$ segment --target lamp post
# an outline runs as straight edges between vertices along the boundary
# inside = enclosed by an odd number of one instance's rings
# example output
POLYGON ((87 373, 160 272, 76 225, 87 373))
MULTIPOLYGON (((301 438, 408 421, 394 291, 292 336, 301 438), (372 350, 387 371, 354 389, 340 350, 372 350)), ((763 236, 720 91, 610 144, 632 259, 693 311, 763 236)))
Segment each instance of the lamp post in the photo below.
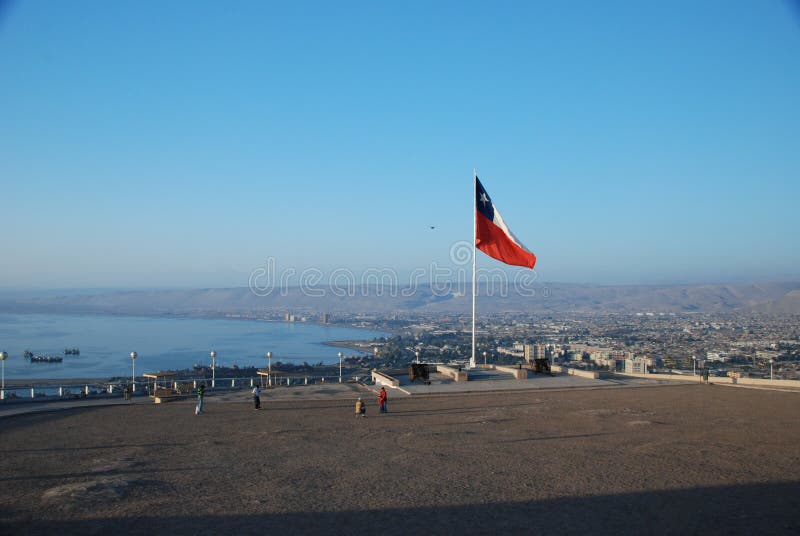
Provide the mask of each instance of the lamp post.
POLYGON ((135 360, 138 356, 137 352, 133 351, 130 355, 132 364, 132 381, 131 392, 135 392, 135 360))
POLYGON ((419 350, 416 350, 415 353, 415 360, 418 365, 419 362, 419 357, 420 353, 419 350))
POLYGON ((342 362, 343 354, 342 352, 338 352, 339 364, 339 383, 342 383, 342 362))
POLYGON ((270 351, 268 352, 267 352, 266 356, 268 360, 268 381, 267 383, 268 387, 271 386, 271 364, 272 352, 270 351))
POLYGON ((770 367, 770 381, 774 380, 773 379, 773 367, 774 359, 772 358, 769 359, 770 367))
POLYGON ((0 400, 5 400, 5 390, 4 371, 5 361, 8 357, 7 352, 3 351, 0 354, 0 362, 2 362, 2 387, 0 387, 0 400))
POLYGON ((215 386, 215 364, 216 352, 212 350, 210 353, 210 356, 212 360, 212 378, 211 387, 214 388, 215 386))
POLYGON ((487 353, 485 350, 483 353, 484 361, 484 365, 488 364, 487 363, 487 353))
POLYGON ((696 375, 696 360, 697 360, 696 356, 692 356, 693 366, 693 376, 696 375))

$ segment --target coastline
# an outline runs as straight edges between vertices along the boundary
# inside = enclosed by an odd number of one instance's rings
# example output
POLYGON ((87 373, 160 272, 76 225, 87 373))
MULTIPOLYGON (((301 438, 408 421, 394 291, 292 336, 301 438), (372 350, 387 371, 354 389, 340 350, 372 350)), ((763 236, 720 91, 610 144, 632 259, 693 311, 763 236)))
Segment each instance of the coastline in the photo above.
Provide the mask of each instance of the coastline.
POLYGON ((349 349, 355 351, 362 353, 372 354, 373 353, 371 349, 374 344, 370 341, 363 341, 363 342, 369 346, 369 348, 360 347, 358 343, 362 341, 349 340, 342 341, 326 341, 321 344, 332 347, 349 349))
MULTIPOLYGON (((15 312, 3 311, 0 315, 8 319, 7 326, 14 331, 10 340, 12 370, 6 370, 7 384, 16 379, 23 384, 43 385, 84 382, 105 383, 129 376, 130 365, 106 366, 100 361, 121 361, 118 354, 125 355, 128 346, 137 349, 140 355, 146 355, 129 334, 138 333, 134 320, 153 321, 159 335, 158 346, 149 348, 150 355, 163 356, 151 361, 136 362, 136 371, 166 370, 191 372, 192 364, 208 364, 206 346, 223 352, 225 362, 217 361, 218 373, 221 365, 245 368, 262 364, 262 347, 274 352, 277 360, 292 363, 298 360, 335 365, 337 356, 324 348, 346 348, 348 354, 372 354, 373 339, 391 336, 388 332, 343 323, 323 324, 316 322, 288 322, 278 319, 252 318, 222 314, 130 314, 83 312, 15 312), (67 341, 67 347, 100 345, 74 361, 83 360, 86 365, 72 377, 66 365, 54 367, 52 372, 42 365, 37 371, 23 362, 22 348, 40 352, 59 353, 67 338, 74 340, 67 341), (96 341, 84 327, 106 320, 113 322, 120 321, 122 340, 113 335, 96 341), (54 339, 26 326, 38 326, 38 324, 59 328, 54 339), (208 328, 203 324, 187 323, 185 328, 160 321, 173 320, 219 322, 208 328), (245 342, 229 342, 231 350, 226 353, 219 340, 226 340, 227 334, 245 342), (229 320, 249 320, 249 326, 224 322, 229 320), (307 327, 280 327, 276 324, 301 324, 307 327), (197 335, 193 343, 185 334, 193 332, 197 335), (175 355, 170 355, 170 345, 176 345, 175 355), (187 359, 189 352, 200 357, 187 359)), ((118 326, 101 322, 100 326, 118 326)), ((147 338, 148 328, 141 331, 147 338)))
POLYGON ((33 315, 76 316, 113 317, 159 319, 193 319, 247 321, 296 325, 312 325, 322 327, 341 328, 384 333, 388 335, 394 335, 391 331, 346 323, 323 323, 316 320, 296 321, 291 322, 285 320, 244 316, 240 314, 220 312, 212 313, 183 313, 163 312, 159 313, 102 311, 92 310, 81 311, 73 310, 46 310, 0 310, 0 315, 33 315))

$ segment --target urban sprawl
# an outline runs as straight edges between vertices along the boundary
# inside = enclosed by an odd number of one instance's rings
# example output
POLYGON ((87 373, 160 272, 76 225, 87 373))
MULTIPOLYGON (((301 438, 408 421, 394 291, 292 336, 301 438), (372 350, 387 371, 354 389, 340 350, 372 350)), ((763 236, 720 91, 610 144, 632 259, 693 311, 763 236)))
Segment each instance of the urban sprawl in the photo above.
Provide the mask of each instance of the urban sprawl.
MULTIPOLYGON (((476 362, 495 364, 512 364, 546 358, 555 364, 588 370, 606 370, 635 373, 669 373, 783 379, 800 379, 800 324, 797 317, 753 314, 671 313, 642 312, 633 314, 580 314, 558 313, 538 315, 511 313, 478 317, 476 328, 476 362)), ((283 310, 225 316, 294 322, 315 322, 364 328, 391 333, 391 336, 367 341, 343 341, 341 345, 358 352, 344 358, 349 369, 359 369, 403 367, 413 361, 460 364, 466 362, 471 354, 471 317, 467 314, 433 314, 403 313, 383 315, 322 313, 283 310)), ((272 368, 292 369, 298 366, 276 360, 272 368)))

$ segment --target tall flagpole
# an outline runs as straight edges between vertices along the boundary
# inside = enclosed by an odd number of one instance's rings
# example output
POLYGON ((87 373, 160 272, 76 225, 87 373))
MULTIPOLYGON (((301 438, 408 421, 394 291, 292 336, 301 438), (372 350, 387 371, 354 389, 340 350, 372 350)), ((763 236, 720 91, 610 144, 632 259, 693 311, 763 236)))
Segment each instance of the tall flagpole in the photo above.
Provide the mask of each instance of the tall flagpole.
POLYGON ((476 317, 476 261, 477 257, 476 253, 477 223, 477 172, 474 167, 474 177, 472 193, 473 199, 473 252, 472 275, 472 349, 470 363, 470 368, 476 367, 476 339, 475 335, 476 317))

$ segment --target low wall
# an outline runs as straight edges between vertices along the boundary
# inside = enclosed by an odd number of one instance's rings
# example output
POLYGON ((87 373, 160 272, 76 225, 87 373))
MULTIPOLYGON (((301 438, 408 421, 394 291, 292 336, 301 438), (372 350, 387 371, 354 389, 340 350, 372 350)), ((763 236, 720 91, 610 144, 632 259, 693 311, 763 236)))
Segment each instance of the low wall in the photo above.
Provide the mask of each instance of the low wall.
POLYGON ((494 366, 495 370, 513 375, 515 379, 519 380, 523 380, 528 379, 528 374, 530 369, 524 368, 520 368, 508 366, 494 366))
POLYGON ((715 383, 730 383, 738 385, 747 385, 767 387, 787 387, 800 388, 800 381, 796 380, 773 380, 757 378, 740 378, 718 377, 710 377, 708 382, 715 383), (718 380, 726 380, 723 382, 718 380))
POLYGON ((436 371, 440 373, 448 376, 454 379, 455 382, 464 382, 468 381, 468 374, 466 370, 458 370, 458 369, 443 365, 436 365, 436 371))
MULTIPOLYGON (((702 383, 703 377, 699 375, 694 376, 690 375, 670 374, 641 374, 637 373, 615 372, 615 376, 642 378, 657 380, 670 380, 690 382, 694 381, 702 383)), ((730 378, 724 377, 712 378, 715 380, 724 380, 716 383, 730 383, 730 378)))
POLYGON ((551 365, 552 372, 562 373, 575 376, 592 379, 600 379, 611 378, 615 374, 605 371, 590 371, 561 366, 559 365, 551 365))
POLYGON ((372 373, 372 378, 373 382, 377 385, 384 385, 396 388, 399 387, 400 383, 398 379, 383 373, 373 370, 372 373))
MULTIPOLYGON (((796 380, 773 380, 757 378, 735 378, 724 376, 720 377, 716 376, 709 376, 708 383, 742 385, 768 387, 787 387, 800 388, 800 381, 796 380)), ((623 376, 662 380, 670 380, 692 382, 703 382, 703 376, 699 374, 695 375, 665 374, 638 374, 618 372, 615 375, 623 376)))
POLYGON ((596 371, 586 371, 578 369, 568 367, 564 367, 559 365, 551 365, 551 371, 555 373, 561 373, 581 377, 593 379, 597 379, 599 376, 596 371))

